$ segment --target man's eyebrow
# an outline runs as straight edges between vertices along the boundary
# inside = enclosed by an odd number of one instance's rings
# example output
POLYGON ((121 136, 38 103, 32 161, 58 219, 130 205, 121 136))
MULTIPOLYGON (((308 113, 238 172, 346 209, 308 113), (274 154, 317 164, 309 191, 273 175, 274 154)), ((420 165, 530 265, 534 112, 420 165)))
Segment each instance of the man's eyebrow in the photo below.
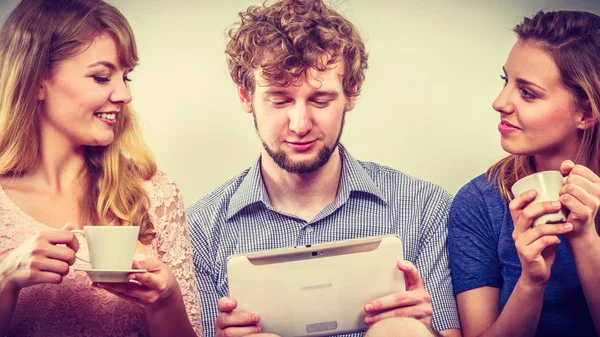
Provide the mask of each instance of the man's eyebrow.
POLYGON ((278 89, 271 89, 273 90, 268 90, 263 93, 263 96, 275 96, 288 95, 288 93, 286 90, 278 89))
POLYGON ((337 91, 330 91, 324 90, 326 91, 318 90, 311 96, 326 96, 334 98, 335 98, 340 95, 339 94, 337 91))
MULTIPOLYGON (((337 98, 340 94, 336 91, 322 90, 318 90, 316 91, 309 96, 314 97, 328 97, 333 99, 337 98)), ((274 96, 285 96, 289 95, 289 92, 283 89, 271 89, 273 90, 268 90, 263 93, 263 97, 274 96)))

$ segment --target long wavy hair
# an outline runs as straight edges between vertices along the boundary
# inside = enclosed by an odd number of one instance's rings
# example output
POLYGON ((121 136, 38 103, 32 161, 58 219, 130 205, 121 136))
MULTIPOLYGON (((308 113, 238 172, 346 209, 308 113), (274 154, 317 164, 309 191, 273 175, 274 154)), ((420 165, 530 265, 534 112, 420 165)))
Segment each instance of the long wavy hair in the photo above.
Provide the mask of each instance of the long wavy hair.
MULTIPOLYGON (((588 167, 596 174, 600 174, 600 141, 598 134, 600 115, 600 16, 588 12, 572 11, 545 12, 541 11, 531 18, 526 18, 514 28, 519 40, 533 42, 542 47, 553 59, 559 70, 562 82, 578 105, 589 112, 596 122, 592 127, 579 131, 581 142, 577 155, 573 160, 588 167)), ((505 200, 509 201, 513 199, 510 189, 516 181, 536 171, 535 163, 533 157, 528 155, 509 155, 490 167, 487 172, 488 179, 494 181, 498 187, 505 200)))
POLYGON ((342 82, 345 96, 349 98, 358 96, 365 77, 365 71, 368 66, 368 58, 364 44, 356 27, 336 11, 326 6, 322 0, 280 0, 270 6, 251 6, 244 12, 239 12, 240 20, 229 32, 229 41, 225 51, 230 74, 235 83, 253 94, 255 86, 254 70, 260 67, 262 71, 261 75, 269 85, 287 86, 297 82, 309 68, 314 68, 322 71, 340 59, 344 60, 344 74, 342 82))
MULTIPOLYGON (((124 16, 114 7, 100 0, 23 0, 8 17, 0 32, 0 175, 17 177, 26 173, 33 168, 39 158, 40 140, 38 125, 39 104, 37 94, 42 81, 50 77, 54 68, 62 61, 74 56, 101 34, 110 33, 117 43, 120 63, 122 67, 134 67, 138 61, 137 50, 132 30, 124 16)), ((140 242, 149 243, 155 235, 153 225, 148 214, 149 200, 143 186, 143 180, 150 179, 156 172, 156 165, 153 157, 140 136, 134 111, 126 104, 117 115, 117 122, 114 128, 115 139, 109 146, 87 146, 85 150, 86 160, 86 169, 82 179, 86 197, 80 203, 80 224, 85 225, 136 225, 140 227, 140 242)))

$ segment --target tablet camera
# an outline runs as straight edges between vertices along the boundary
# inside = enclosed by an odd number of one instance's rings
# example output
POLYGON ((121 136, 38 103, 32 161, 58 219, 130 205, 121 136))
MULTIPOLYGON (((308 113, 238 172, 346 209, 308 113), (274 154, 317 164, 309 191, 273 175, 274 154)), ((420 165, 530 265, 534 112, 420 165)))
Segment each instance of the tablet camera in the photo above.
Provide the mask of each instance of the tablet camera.
POLYGON ((313 256, 317 256, 318 255, 318 251, 312 251, 311 254, 313 256))

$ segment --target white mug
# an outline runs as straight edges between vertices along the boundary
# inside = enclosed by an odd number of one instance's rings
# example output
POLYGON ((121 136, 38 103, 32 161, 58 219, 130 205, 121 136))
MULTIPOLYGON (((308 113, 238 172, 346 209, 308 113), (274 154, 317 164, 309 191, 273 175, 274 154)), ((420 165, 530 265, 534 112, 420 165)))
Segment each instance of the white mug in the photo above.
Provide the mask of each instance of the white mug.
POLYGON ((84 230, 70 230, 74 233, 82 234, 87 239, 89 251, 89 259, 76 254, 77 258, 83 261, 91 264, 92 269, 107 270, 130 270, 132 267, 133 259, 138 238, 139 230, 139 226, 84 226, 84 230))
MULTIPOLYGON (((514 184, 511 189, 513 196, 516 197, 525 192, 532 189, 537 191, 536 197, 531 203, 531 204, 549 201, 559 201, 559 193, 566 179, 559 171, 543 171, 532 174, 521 179, 514 184)), ((535 219, 533 223, 533 226, 550 223, 562 223, 566 221, 566 215, 565 210, 561 208, 560 210, 554 213, 545 214, 535 219)))

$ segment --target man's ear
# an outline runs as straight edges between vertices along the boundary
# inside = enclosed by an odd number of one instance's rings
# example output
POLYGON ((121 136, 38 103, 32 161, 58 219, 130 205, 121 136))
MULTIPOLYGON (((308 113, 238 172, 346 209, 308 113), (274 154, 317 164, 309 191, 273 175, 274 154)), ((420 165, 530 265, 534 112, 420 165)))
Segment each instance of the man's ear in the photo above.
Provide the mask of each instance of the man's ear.
POLYGON ((347 96, 346 99, 345 112, 348 112, 354 109, 357 96, 357 88, 355 87, 352 92, 352 95, 347 96))
POLYGON ((594 116, 591 105, 590 101, 588 99, 582 103, 581 110, 578 114, 577 119, 577 127, 582 130, 590 128, 594 126, 598 121, 598 117, 594 116))
POLYGON ((238 85, 237 88, 238 95, 243 109, 244 109, 244 111, 248 113, 252 113, 253 111, 252 105, 251 96, 248 90, 238 85))

